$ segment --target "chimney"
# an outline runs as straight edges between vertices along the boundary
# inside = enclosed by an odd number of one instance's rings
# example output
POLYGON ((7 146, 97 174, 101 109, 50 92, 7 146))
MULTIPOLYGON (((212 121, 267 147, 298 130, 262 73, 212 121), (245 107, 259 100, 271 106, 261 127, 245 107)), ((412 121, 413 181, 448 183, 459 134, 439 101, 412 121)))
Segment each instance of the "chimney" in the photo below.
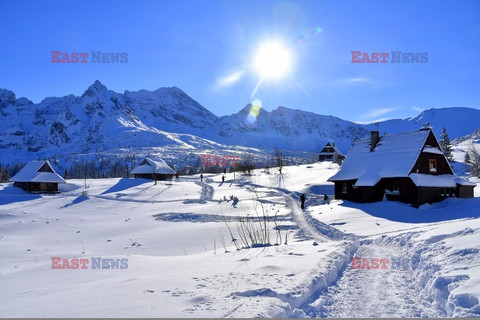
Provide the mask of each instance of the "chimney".
POLYGON ((370 151, 372 152, 379 141, 379 131, 371 131, 371 136, 370 151))

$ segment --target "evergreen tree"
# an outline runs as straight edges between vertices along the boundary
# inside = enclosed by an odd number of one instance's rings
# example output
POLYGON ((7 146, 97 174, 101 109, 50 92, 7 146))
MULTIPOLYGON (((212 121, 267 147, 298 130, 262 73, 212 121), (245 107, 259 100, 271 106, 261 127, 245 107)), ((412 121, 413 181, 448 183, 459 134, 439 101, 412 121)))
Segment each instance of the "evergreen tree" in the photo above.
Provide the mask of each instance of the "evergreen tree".
POLYGON ((8 166, 4 167, 0 165, 0 182, 9 182, 10 176, 8 166))
POLYGON ((441 148, 444 154, 448 160, 449 161, 451 162, 453 159, 452 155, 451 150, 452 145, 445 127, 444 126, 441 134, 441 138, 442 140, 440 142, 441 148))
POLYGON ((3 165, 0 165, 0 183, 2 182, 6 182, 4 178, 4 174, 6 170, 1 166, 3 165))
POLYGON ((471 155, 470 156, 471 161, 470 162, 470 173, 471 175, 476 177, 480 177, 480 154, 477 148, 473 142, 472 143, 469 150, 471 155))

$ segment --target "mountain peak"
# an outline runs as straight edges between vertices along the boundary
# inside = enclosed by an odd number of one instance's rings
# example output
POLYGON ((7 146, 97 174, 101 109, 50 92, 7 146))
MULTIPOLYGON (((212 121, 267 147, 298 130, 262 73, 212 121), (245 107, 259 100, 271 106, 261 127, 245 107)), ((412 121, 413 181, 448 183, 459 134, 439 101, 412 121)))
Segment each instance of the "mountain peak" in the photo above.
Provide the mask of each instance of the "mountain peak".
POLYGON ((93 96, 99 93, 99 92, 108 91, 107 87, 104 85, 97 79, 83 94, 82 97, 85 96, 93 96))
POLYGON ((6 100, 15 101, 16 99, 15 93, 14 92, 7 89, 4 89, 0 88, 0 99, 2 100, 6 100))

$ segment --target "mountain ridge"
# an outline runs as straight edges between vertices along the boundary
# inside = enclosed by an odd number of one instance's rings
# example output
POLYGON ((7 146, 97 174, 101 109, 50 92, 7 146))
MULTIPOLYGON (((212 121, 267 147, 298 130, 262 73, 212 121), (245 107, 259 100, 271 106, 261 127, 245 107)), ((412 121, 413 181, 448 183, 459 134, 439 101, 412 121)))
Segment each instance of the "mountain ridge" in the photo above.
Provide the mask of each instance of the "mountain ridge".
MULTIPOLYGON (((6 89, 0 89, 0 147, 3 155, 0 159, 0 164, 41 157, 96 153, 133 148, 168 148, 179 151, 207 149, 255 148, 263 150, 279 149, 292 151, 318 152, 327 141, 334 141, 343 152, 347 152, 352 142, 377 128, 375 124, 359 124, 330 115, 322 115, 307 111, 280 106, 271 111, 260 109, 257 117, 249 115, 252 105, 248 104, 236 113, 218 117, 178 87, 165 87, 150 91, 142 89, 137 91, 125 90, 123 94, 110 90, 97 79, 81 96, 46 97, 38 104, 23 97, 17 99, 14 92, 6 89)), ((415 117, 382 121, 378 125, 381 134, 415 130, 426 122, 431 122, 437 135, 445 125, 452 139, 471 133, 480 126, 480 110, 462 107, 425 110, 415 117)))

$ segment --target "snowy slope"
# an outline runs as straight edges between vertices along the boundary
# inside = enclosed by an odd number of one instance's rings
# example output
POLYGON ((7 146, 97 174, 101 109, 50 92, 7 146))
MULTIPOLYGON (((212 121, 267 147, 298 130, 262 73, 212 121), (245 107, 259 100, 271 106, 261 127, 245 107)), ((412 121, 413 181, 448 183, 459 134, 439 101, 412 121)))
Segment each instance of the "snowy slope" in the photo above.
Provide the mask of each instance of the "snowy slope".
POLYGON ((334 141, 339 148, 345 152, 347 151, 353 141, 369 133, 366 130, 357 124, 331 116, 318 115, 314 113, 291 109, 284 107, 280 107, 270 112, 261 109, 255 124, 251 126, 245 125, 245 120, 250 110, 251 105, 247 105, 244 109, 233 115, 221 117, 218 123, 220 128, 219 135, 226 141, 239 145, 246 145, 257 148, 266 149, 303 150, 308 151, 317 152, 323 148, 327 142, 334 141))
POLYGON ((454 162, 452 166, 456 174, 460 176, 469 176, 469 168, 465 161, 465 156, 468 152, 470 156, 472 147, 476 148, 476 150, 480 153, 480 132, 474 132, 474 133, 452 140, 452 155, 454 162))
MULTIPOLYGON (((417 130, 425 123, 429 123, 433 128, 434 132, 438 140, 443 127, 445 127, 451 139, 465 136, 473 132, 480 127, 480 110, 462 107, 455 107, 453 108, 431 109, 421 112, 418 116, 405 119, 395 119, 383 121, 379 123, 378 128, 381 134, 385 133, 396 133, 417 130)), ((370 124, 365 127, 369 130, 376 130, 376 124, 370 124)))
POLYGON ((326 180, 338 171, 338 166, 328 163, 285 167, 281 177, 275 169, 255 171, 252 177, 228 174, 225 183, 221 183, 221 175, 205 175, 203 183, 197 175, 156 184, 142 179, 110 179, 88 180, 89 188, 84 189, 82 180, 68 180, 63 193, 55 195, 28 194, 8 184, 0 184, 0 300, 0 317, 247 317, 423 317, 480 316, 479 242, 480 238, 479 185, 474 199, 450 199, 434 205, 425 205, 417 209, 404 204, 386 201, 370 204, 357 204, 339 200, 323 201, 324 194, 333 195, 333 185, 326 180), (235 238, 239 238, 238 219, 246 216, 261 217, 263 212, 278 223, 282 241, 277 240, 274 221, 267 221, 272 246, 235 250, 227 226, 231 228, 235 238), (51 258, 128 258, 128 268, 112 270, 51 269, 51 258), (351 256, 367 258, 401 258, 409 261, 403 269, 352 269, 351 256), (307 211, 299 209, 299 193, 307 194, 307 211), (239 197, 238 205, 232 206, 230 195, 239 197), (221 243, 225 239, 227 253, 221 243))

